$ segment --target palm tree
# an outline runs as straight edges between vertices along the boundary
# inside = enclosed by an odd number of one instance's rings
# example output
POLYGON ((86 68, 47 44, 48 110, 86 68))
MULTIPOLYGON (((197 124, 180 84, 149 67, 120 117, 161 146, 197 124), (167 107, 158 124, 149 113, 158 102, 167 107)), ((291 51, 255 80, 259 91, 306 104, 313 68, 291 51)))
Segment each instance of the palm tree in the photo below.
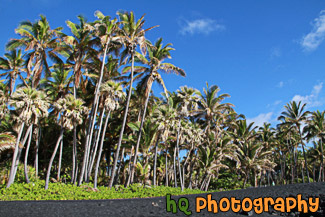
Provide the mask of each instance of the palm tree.
POLYGON ((323 141, 325 134, 325 111, 321 112, 317 110, 311 114, 311 116, 303 130, 304 133, 307 133, 306 138, 309 140, 316 137, 319 139, 319 145, 321 157, 320 161, 320 165, 321 171, 320 169, 320 174, 322 174, 322 178, 323 182, 325 179, 324 164, 324 160, 323 152, 324 154, 323 147, 323 141))
POLYGON ((125 49, 121 54, 121 58, 122 62, 126 62, 126 57, 131 54, 131 72, 129 89, 122 125, 116 150, 115 155, 111 179, 110 180, 109 185, 110 189, 112 187, 115 176, 117 163, 122 140, 127 118, 130 100, 132 92, 133 79, 134 69, 134 58, 136 50, 136 46, 139 45, 142 53, 146 53, 145 33, 155 27, 153 27, 143 30, 142 28, 144 24, 144 15, 137 21, 135 21, 134 14, 133 12, 118 12, 118 16, 119 16, 122 27, 118 29, 118 33, 119 37, 125 48, 125 49))
POLYGON ((60 134, 50 160, 47 172, 45 185, 45 189, 49 189, 48 188, 50 173, 52 165, 54 159, 58 148, 63 138, 64 129, 68 129, 71 130, 75 127, 74 126, 82 124, 83 120, 83 115, 87 113, 87 107, 83 106, 84 102, 83 101, 79 99, 75 99, 72 95, 68 95, 64 98, 60 98, 54 105, 59 111, 60 112, 60 116, 58 120, 58 123, 61 127, 60 134))
POLYGON ((47 57, 50 57, 53 62, 62 63, 62 61, 57 54, 60 48, 58 39, 57 37, 62 29, 61 27, 55 29, 51 29, 49 24, 45 16, 40 15, 41 19, 33 23, 29 21, 25 21, 21 22, 15 32, 22 37, 19 39, 11 39, 6 46, 7 50, 13 50, 19 47, 23 47, 26 51, 30 51, 27 55, 27 72, 28 78, 31 74, 33 76, 32 81, 32 87, 37 87, 40 79, 41 79, 43 68, 48 76, 50 73, 50 68, 47 61, 48 61, 47 57))
MULTIPOLYGON (((220 103, 226 98, 231 96, 228 94, 222 94, 218 96, 218 92, 221 91, 219 87, 215 85, 209 87, 208 83, 206 83, 206 89, 204 88, 203 90, 204 94, 198 91, 197 93, 199 97, 199 102, 198 100, 199 107, 197 111, 196 110, 197 116, 197 118, 202 119, 205 121, 206 125, 205 131, 208 135, 210 131, 210 128, 213 127, 213 124, 229 110, 233 107, 233 105, 229 103, 220 103)), ((219 126, 214 126, 216 127, 221 127, 219 126)))
MULTIPOLYGON (((99 152, 95 169, 94 182, 94 188, 97 188, 97 180, 99 165, 101 158, 105 136, 106 131, 111 112, 118 109, 119 105, 119 101, 121 101, 124 97, 124 93, 123 91, 120 83, 116 83, 112 81, 107 81, 109 82, 104 83, 101 88, 101 94, 103 98, 104 102, 103 103, 103 111, 101 112, 105 113, 105 110, 108 110, 108 115, 107 113, 104 128, 102 133, 101 144, 100 142, 99 152)), ((95 156, 92 158, 95 159, 95 156)), ((91 167, 90 170, 91 172, 91 167)))
POLYGON ((54 102, 61 98, 64 98, 70 91, 70 84, 72 81, 72 77, 69 77, 69 73, 72 71, 66 67, 68 66, 62 65, 55 65, 54 68, 51 73, 51 77, 48 78, 41 81, 41 86, 44 86, 44 90, 47 94, 54 102))
POLYGON ((95 45, 99 45, 100 43, 98 39, 93 37, 93 31, 94 29, 87 21, 82 15, 78 16, 79 24, 74 23, 68 20, 66 23, 71 30, 72 36, 68 35, 61 34, 64 42, 60 51, 60 53, 67 58, 67 64, 73 67, 74 81, 74 88, 73 93, 76 99, 76 92, 80 84, 82 79, 82 75, 83 71, 82 70, 87 68, 88 60, 94 55, 98 52, 92 47, 95 45))
POLYGON ((155 111, 153 115, 155 120, 158 124, 158 126, 157 130, 159 131, 162 142, 165 146, 165 185, 168 186, 168 138, 171 133, 173 126, 176 124, 177 112, 174 105, 174 101, 173 98, 168 98, 167 102, 159 106, 158 107, 155 111))
POLYGON ((300 138, 300 142, 302 146, 303 153, 305 162, 305 167, 308 180, 308 184, 310 182, 309 177, 308 164, 306 155, 305 150, 305 145, 303 141, 302 131, 301 126, 307 119, 309 112, 307 111, 305 112, 303 111, 306 105, 306 103, 301 106, 301 102, 298 102, 298 105, 294 100, 286 105, 285 106, 286 111, 282 112, 280 117, 277 119, 283 121, 282 125, 285 125, 291 128, 295 128, 299 134, 300 138))
MULTIPOLYGON (((8 81, 9 90, 10 92, 10 96, 13 93, 17 76, 19 76, 22 81, 25 82, 25 81, 21 73, 22 72, 24 71, 24 61, 20 48, 17 52, 17 50, 13 50, 10 52, 3 55, 7 58, 4 58, 0 57, 0 70, 4 70, 5 72, 0 74, 0 77, 5 76, 8 81)), ((27 86, 26 82, 25 85, 27 86)))
MULTIPOLYGON (((136 67, 136 72, 140 74, 136 77, 138 79, 142 78, 138 85, 144 90, 144 94, 146 99, 145 102, 142 116, 140 126, 138 133, 138 139, 136 145, 135 153, 134 155, 132 167, 130 175, 131 177, 131 184, 133 180, 134 169, 136 164, 138 150, 141 138, 142 129, 145 118, 150 94, 153 82, 157 81, 164 89, 165 94, 167 95, 167 90, 160 74, 160 72, 168 73, 172 72, 178 75, 184 76, 186 75, 183 69, 177 67, 170 63, 162 63, 167 58, 171 58, 169 51, 174 50, 169 43, 163 47, 162 42, 162 38, 159 38, 154 46, 148 40, 148 59, 141 54, 136 52, 136 59, 146 66, 140 66, 136 67)), ((130 70, 130 67, 125 67, 124 72, 130 70)))
POLYGON ((179 153, 180 152, 179 147, 180 140, 182 133, 181 126, 181 121, 186 117, 193 115, 196 111, 198 107, 198 98, 197 96, 198 90, 186 86, 182 86, 177 92, 175 96, 178 107, 178 124, 177 128, 176 145, 175 149, 176 153, 174 153, 174 169, 175 183, 175 187, 177 187, 176 170, 175 164, 176 158, 176 154, 177 156, 178 166, 180 181, 181 186, 184 186, 183 183, 181 172, 179 153))
MULTIPOLYGON (((82 168, 80 176, 79 184, 81 184, 84 171, 88 169, 88 174, 86 180, 87 182, 92 169, 87 168, 87 163, 89 160, 90 149, 93 131, 94 126, 97 113, 98 105, 99 93, 104 73, 106 58, 107 53, 112 51, 108 48, 113 48, 119 40, 119 38, 116 34, 116 30, 118 26, 117 19, 111 20, 109 16, 105 16, 99 11, 95 11, 95 16, 99 19, 93 23, 95 29, 95 33, 101 43, 101 47, 104 47, 103 59, 100 65, 101 65, 100 73, 96 87, 93 105, 93 108, 90 115, 89 128, 86 135, 85 152, 82 168)), ((115 49, 115 53, 117 53, 119 49, 115 49)))
MULTIPOLYGON (((46 99, 46 95, 41 91, 39 91, 34 88, 28 87, 23 88, 19 88, 12 96, 9 102, 9 105, 14 107, 18 115, 17 122, 21 124, 16 143, 15 150, 13 157, 9 180, 7 184, 8 189, 14 181, 19 161, 18 153, 19 149, 19 145, 22 133, 25 125, 29 125, 29 129, 27 131, 26 136, 30 133, 29 137, 32 138, 32 128, 33 124, 37 124, 40 118, 47 117, 49 104, 46 99)), ((26 147, 25 162, 25 175, 28 183, 27 168, 27 159, 29 147, 31 142, 30 139, 26 147)), ((24 145, 25 141, 21 144, 24 145)))

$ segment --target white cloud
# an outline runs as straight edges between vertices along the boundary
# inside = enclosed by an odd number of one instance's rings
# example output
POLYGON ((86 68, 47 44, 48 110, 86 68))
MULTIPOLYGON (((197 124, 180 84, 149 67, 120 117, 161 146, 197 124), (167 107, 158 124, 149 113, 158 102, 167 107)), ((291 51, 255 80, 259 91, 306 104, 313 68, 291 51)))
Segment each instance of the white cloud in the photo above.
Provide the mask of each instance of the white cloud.
POLYGON ((253 118, 247 118, 247 123, 251 123, 254 122, 254 126, 259 126, 259 127, 263 126, 264 121, 265 122, 268 122, 268 124, 271 120, 273 113, 274 112, 270 112, 268 113, 262 113, 257 116, 253 118))
POLYGON ((325 10, 322 10, 318 18, 316 18, 312 24, 313 28, 311 32, 306 35, 302 38, 301 45, 306 51, 312 51, 316 49, 322 42, 325 38, 325 10))
POLYGON ((278 105, 283 102, 282 101, 282 100, 278 100, 274 102, 274 105, 278 105))
POLYGON ((277 85, 278 88, 282 88, 284 86, 284 82, 282 81, 280 81, 277 85))
POLYGON ((280 57, 282 54, 281 49, 278 47, 274 47, 271 49, 270 58, 272 59, 280 57))
POLYGON ((307 108, 319 106, 323 104, 319 99, 319 94, 322 89, 323 85, 323 82, 320 83, 314 86, 312 91, 310 95, 303 96, 299 95, 295 95, 292 100, 293 101, 299 102, 300 101, 307 104, 306 106, 307 108))
POLYGON ((225 26, 218 23, 217 22, 217 21, 210 19, 197 19, 192 21, 184 20, 184 22, 181 26, 181 28, 180 32, 182 35, 191 34, 191 35, 196 34, 203 34, 207 35, 214 31, 221 31, 225 30, 225 26))

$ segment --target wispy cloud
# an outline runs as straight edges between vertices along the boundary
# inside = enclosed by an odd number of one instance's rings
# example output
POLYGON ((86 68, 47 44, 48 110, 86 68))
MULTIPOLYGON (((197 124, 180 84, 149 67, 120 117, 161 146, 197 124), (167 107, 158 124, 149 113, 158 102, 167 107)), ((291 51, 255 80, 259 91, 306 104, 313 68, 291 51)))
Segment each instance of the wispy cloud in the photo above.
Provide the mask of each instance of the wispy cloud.
POLYGON ((311 32, 304 36, 301 41, 301 46, 307 51, 312 51, 318 48, 318 47, 322 42, 325 38, 325 10, 322 10, 320 13, 319 17, 316 18, 312 24, 313 28, 311 32))
POLYGON ((223 31, 225 30, 225 26, 221 24, 219 24, 216 20, 208 19, 198 19, 190 21, 184 19, 182 22, 180 22, 181 27, 180 32, 183 35, 192 34, 190 35, 197 34, 203 34, 207 35, 215 31, 223 31))
POLYGON ((308 108, 312 107, 321 106, 323 104, 322 102, 319 98, 319 94, 323 87, 323 82, 320 83, 314 86, 312 91, 311 94, 304 96, 299 95, 295 95, 292 100, 297 102, 301 101, 303 103, 307 103, 306 107, 308 108))
POLYGON ((278 88, 282 88, 284 86, 284 82, 282 81, 280 81, 277 85, 278 88))
POLYGON ((273 112, 268 112, 270 113, 262 113, 255 117, 251 118, 247 118, 247 123, 250 123, 254 122, 254 126, 259 126, 259 127, 263 126, 264 121, 265 122, 269 122, 268 123, 270 122, 272 118, 273 112))
POLYGON ((280 48, 278 47, 273 47, 270 52, 270 58, 272 59, 276 58, 281 57, 282 53, 280 48))

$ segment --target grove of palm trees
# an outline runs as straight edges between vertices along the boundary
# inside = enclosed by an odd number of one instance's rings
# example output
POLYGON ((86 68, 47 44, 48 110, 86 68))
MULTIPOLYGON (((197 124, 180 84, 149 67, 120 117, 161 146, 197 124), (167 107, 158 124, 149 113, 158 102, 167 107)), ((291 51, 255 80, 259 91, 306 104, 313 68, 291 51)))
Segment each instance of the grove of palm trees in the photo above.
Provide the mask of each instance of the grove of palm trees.
POLYGON ((209 82, 199 90, 184 85, 174 92, 167 89, 163 78, 172 73, 182 77, 187 76, 182 66, 176 66, 170 62, 174 51, 173 45, 160 38, 152 42, 145 36, 148 31, 159 31, 159 26, 146 26, 145 17, 136 17, 133 12, 118 11, 116 17, 107 16, 96 10, 94 21, 88 21, 84 16, 78 16, 78 22, 74 23, 68 20, 63 27, 53 28, 43 14, 36 22, 22 21, 15 30, 16 38, 10 39, 6 45, 6 53, 0 60, 0 179, 2 188, 12 188, 13 183, 45 182, 44 188, 49 189, 52 182, 69 183, 78 186, 91 185, 94 192, 100 185, 109 188, 120 186, 127 187, 138 182, 143 187, 164 186, 205 191, 300 183, 325 182, 324 150, 325 146, 325 111, 307 111, 305 103, 293 101, 286 103, 276 125, 272 126, 269 122, 260 127, 246 121, 245 115, 236 113, 234 104, 228 103, 230 94, 220 93, 220 87, 209 82), (161 92, 154 92, 153 84, 158 84, 161 88, 161 92))

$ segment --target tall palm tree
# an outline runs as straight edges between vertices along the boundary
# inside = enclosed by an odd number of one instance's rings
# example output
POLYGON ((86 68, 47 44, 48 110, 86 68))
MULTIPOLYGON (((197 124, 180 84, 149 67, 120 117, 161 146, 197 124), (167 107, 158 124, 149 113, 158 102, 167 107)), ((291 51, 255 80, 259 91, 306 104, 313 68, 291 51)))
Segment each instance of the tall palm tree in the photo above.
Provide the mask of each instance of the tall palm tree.
MULTIPOLYGON (((108 110, 108 114, 106 115, 106 119, 104 124, 104 128, 102 134, 101 140, 99 148, 99 151, 95 168, 94 183, 94 188, 97 188, 97 183, 98 171, 102 153, 104 140, 109 118, 110 118, 110 113, 115 110, 117 110, 120 105, 120 100, 121 102, 124 97, 124 93, 122 87, 120 83, 116 83, 112 81, 108 81, 102 85, 101 90, 101 94, 103 98, 103 113, 105 113, 105 110, 108 110)), ((95 158, 94 156, 93 159, 95 158)))
MULTIPOLYGON (((136 67, 136 71, 138 74, 136 78, 141 80, 138 85, 144 90, 144 94, 146 99, 145 102, 142 116, 140 126, 138 133, 138 137, 131 171, 130 175, 131 177, 131 184, 133 180, 134 169, 136 164, 138 150, 141 138, 142 129, 145 118, 150 94, 153 82, 157 81, 164 89, 165 94, 167 95, 167 90, 165 86, 164 82, 160 74, 161 72, 168 73, 172 72, 178 75, 184 76, 186 75, 183 69, 177 67, 170 63, 164 63, 163 61, 167 58, 171 58, 170 51, 175 49, 172 48, 170 43, 163 47, 162 38, 161 38, 153 45, 148 40, 148 56, 147 58, 140 53, 136 53, 136 58, 137 56, 138 61, 146 66, 140 66, 136 67)), ((126 67, 123 72, 130 70, 130 67, 126 67)))
MULTIPOLYGON (((22 81, 25 82, 25 81, 22 75, 22 72, 25 71, 24 66, 24 61, 23 56, 20 49, 18 51, 16 50, 12 50, 11 52, 3 54, 7 58, 0 57, 0 70, 4 70, 5 72, 0 74, 0 77, 5 76, 8 81, 9 90, 10 92, 10 96, 13 93, 17 76, 19 76, 22 81)), ((26 83, 25 84, 27 87, 26 83)))
MULTIPOLYGON (((29 129, 27 130, 26 137, 29 133, 30 139, 32 135, 32 131, 31 129, 33 125, 38 123, 40 118, 47 117, 48 113, 49 104, 46 99, 46 95, 41 91, 39 91, 34 88, 28 87, 24 87, 26 88, 21 88, 16 91, 12 96, 9 102, 9 105, 15 108, 16 113, 18 114, 17 121, 21 124, 16 143, 15 150, 13 157, 12 163, 9 180, 7 184, 8 189, 14 181, 19 161, 18 155, 20 139, 25 125, 29 125, 29 129)), ((31 142, 29 141, 26 148, 25 163, 25 176, 27 173, 27 165, 26 165, 29 147, 31 142)), ((28 177, 26 176, 27 181, 28 177)))
POLYGON ((309 112, 304 110, 306 103, 302 104, 301 106, 301 101, 297 104, 294 100, 286 105, 285 106, 286 111, 282 112, 280 117, 277 119, 283 121, 282 125, 285 125, 291 128, 295 128, 296 129, 298 133, 300 138, 300 142, 302 146, 303 154, 305 162, 305 168, 308 180, 308 184, 310 182, 309 177, 308 164, 305 149, 305 145, 303 141, 302 131, 301 126, 306 121, 309 114, 309 112))
MULTIPOLYGON (((117 20, 115 19, 111 20, 109 16, 105 16, 99 11, 95 11, 95 15, 98 19, 92 24, 95 29, 95 34, 101 43, 101 50, 103 47, 103 60, 98 62, 101 62, 101 67, 99 76, 94 95, 93 108, 90 115, 89 127, 87 132, 85 146, 85 151, 83 163, 80 175, 79 185, 81 184, 83 175, 86 170, 88 175, 85 180, 88 181, 89 176, 90 172, 87 166, 87 162, 89 161, 90 148, 93 134, 93 130, 97 114, 99 94, 100 89, 104 73, 105 66, 107 53, 112 51, 108 48, 113 48, 119 40, 119 38, 116 34, 116 30, 118 26, 117 20)), ((118 49, 115 49, 117 54, 118 49)))
POLYGON ((122 27, 118 29, 118 34, 125 48, 125 49, 121 54, 121 58, 122 62, 126 62, 128 56, 131 55, 130 60, 131 58, 131 70, 129 90, 123 119, 122 125, 116 150, 115 155, 113 167, 112 174, 109 184, 110 189, 112 187, 116 172, 116 168, 120 149, 127 118, 130 100, 131 98, 133 81, 134 67, 134 57, 136 50, 137 45, 140 45, 141 52, 145 54, 146 52, 146 48, 145 33, 155 27, 152 27, 144 30, 143 27, 145 21, 144 19, 144 15, 136 22, 133 12, 117 12, 118 16, 119 16, 122 27))
POLYGON ((57 54, 60 48, 59 43, 58 36, 62 28, 51 29, 49 24, 45 16, 40 15, 41 19, 33 23, 29 21, 25 21, 21 22, 15 32, 22 37, 19 39, 11 39, 6 46, 7 50, 13 50, 17 48, 25 48, 26 51, 30 51, 27 55, 27 72, 28 78, 31 74, 33 76, 32 81, 32 87, 37 87, 40 80, 42 76, 43 68, 46 73, 47 77, 50 73, 50 68, 48 64, 48 56, 53 61, 58 63, 62 63, 62 61, 57 54))

